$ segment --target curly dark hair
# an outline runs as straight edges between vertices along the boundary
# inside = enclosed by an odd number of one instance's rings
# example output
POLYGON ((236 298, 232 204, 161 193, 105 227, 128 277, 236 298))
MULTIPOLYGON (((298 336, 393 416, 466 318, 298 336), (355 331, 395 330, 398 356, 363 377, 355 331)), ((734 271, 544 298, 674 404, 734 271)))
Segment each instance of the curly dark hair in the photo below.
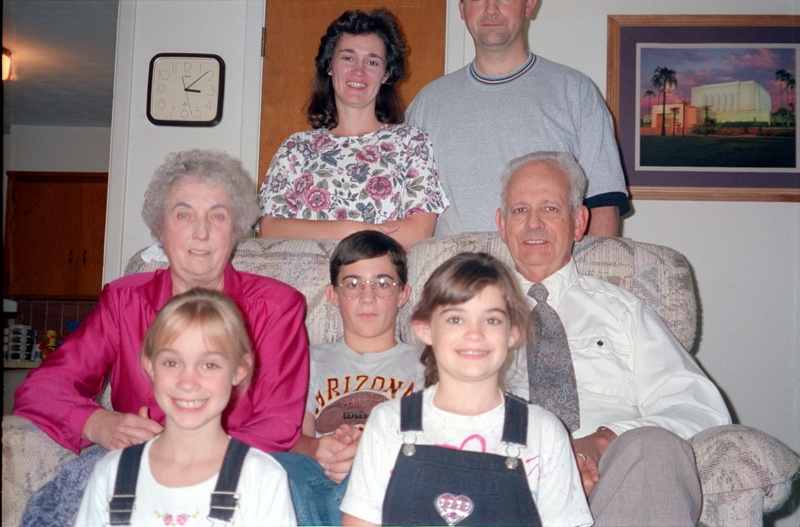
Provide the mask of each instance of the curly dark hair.
POLYGON ((307 113, 309 123, 315 128, 335 128, 338 124, 338 117, 332 80, 329 73, 336 45, 343 34, 354 35, 363 35, 374 34, 383 40, 386 50, 386 70, 389 76, 381 86, 376 99, 375 113, 378 120, 385 124, 397 124, 403 121, 403 107, 395 85, 405 76, 404 54, 407 49, 397 18, 385 8, 379 8, 366 13, 360 10, 346 11, 329 25, 325 34, 321 39, 318 53, 315 59, 316 72, 312 82, 312 93, 307 113))

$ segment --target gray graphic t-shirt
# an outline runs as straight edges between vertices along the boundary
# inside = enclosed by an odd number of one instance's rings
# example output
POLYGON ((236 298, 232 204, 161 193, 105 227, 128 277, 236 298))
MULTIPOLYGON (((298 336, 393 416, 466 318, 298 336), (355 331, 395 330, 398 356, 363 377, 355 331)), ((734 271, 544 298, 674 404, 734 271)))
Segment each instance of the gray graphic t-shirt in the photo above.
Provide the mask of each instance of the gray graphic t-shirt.
POLYGON ((424 388, 424 369, 419 359, 422 350, 420 346, 403 343, 383 352, 358 354, 342 341, 310 346, 310 367, 309 390, 306 408, 316 418, 316 432, 318 437, 332 432, 343 423, 363 427, 373 407, 382 402, 399 398, 424 388))

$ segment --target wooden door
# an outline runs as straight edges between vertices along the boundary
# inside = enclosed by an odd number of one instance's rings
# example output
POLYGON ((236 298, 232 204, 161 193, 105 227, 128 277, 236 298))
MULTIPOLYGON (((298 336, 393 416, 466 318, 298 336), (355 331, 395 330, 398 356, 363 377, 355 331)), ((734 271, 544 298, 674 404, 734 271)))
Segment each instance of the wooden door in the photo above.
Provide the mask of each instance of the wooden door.
POLYGON ((104 256, 104 244, 107 192, 108 186, 107 181, 86 182, 82 184, 81 200, 83 213, 80 221, 81 229, 78 245, 79 249, 78 260, 78 272, 76 290, 77 296, 97 298, 102 288, 102 279, 104 256))
POLYGON ((73 205, 80 202, 80 184, 55 181, 45 182, 23 176, 10 175, 5 241, 6 265, 5 273, 6 296, 12 297, 25 296, 47 296, 60 297, 74 295, 77 269, 74 247, 78 234, 77 230, 81 210, 73 205))
POLYGON ((264 59, 258 183, 260 187, 271 159, 284 139, 295 132, 310 129, 305 112, 310 94, 311 83, 315 70, 314 59, 317 53, 321 38, 329 24, 346 10, 360 9, 366 11, 379 7, 387 7, 400 21, 407 45, 405 79, 398 85, 402 100, 406 106, 423 86, 444 74, 446 0, 389 0, 380 2, 357 0, 267 0, 265 55, 264 59))
POLYGON ((12 298, 96 299, 102 280, 102 265, 104 238, 107 173, 53 173, 9 172, 7 211, 4 241, 4 296, 12 298), (84 265, 84 251, 87 257, 84 265))

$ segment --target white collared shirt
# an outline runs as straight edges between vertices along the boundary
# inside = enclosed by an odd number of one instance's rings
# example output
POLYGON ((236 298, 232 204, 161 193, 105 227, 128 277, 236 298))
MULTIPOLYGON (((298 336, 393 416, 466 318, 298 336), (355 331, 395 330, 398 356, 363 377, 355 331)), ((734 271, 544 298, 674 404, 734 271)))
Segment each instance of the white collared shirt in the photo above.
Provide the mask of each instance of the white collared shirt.
MULTIPOLYGON (((676 339, 656 312, 632 293, 602 280, 579 274, 574 259, 569 260, 568 264, 542 282, 550 292, 547 302, 559 315, 565 328, 574 364, 579 396, 581 426, 572 436, 578 438, 591 434, 600 426, 606 426, 618 434, 641 426, 660 426, 687 440, 700 431, 719 425, 730 424, 730 415, 718 390, 676 339)), ((527 359, 525 348, 521 348, 505 382, 506 389, 523 398, 528 399, 527 359)), ((533 284, 516 272, 524 295, 533 284)), ((537 303, 533 298, 526 297, 531 308, 537 303)))

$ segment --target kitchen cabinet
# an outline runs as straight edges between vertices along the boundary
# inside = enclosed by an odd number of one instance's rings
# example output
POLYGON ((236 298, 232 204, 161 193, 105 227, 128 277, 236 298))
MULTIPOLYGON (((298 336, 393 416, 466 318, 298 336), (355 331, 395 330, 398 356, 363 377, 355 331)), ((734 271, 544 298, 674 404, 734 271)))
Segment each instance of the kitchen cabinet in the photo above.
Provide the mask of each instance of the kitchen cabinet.
POLYGON ((108 178, 106 173, 38 172, 8 171, 6 218, 4 240, 4 294, 5 298, 96 299, 102 287, 102 275, 108 178))

